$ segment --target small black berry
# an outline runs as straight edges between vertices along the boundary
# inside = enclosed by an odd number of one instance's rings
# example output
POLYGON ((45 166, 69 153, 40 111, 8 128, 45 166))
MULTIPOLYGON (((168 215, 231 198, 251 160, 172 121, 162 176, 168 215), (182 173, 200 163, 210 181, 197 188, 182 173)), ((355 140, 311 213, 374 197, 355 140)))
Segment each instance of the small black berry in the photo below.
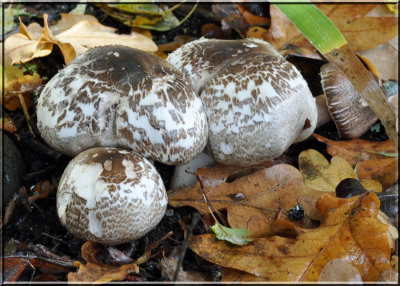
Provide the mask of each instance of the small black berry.
POLYGON ((288 216, 290 220, 295 221, 297 221, 303 219, 305 215, 305 213, 301 206, 300 205, 296 205, 290 209, 289 212, 288 216))

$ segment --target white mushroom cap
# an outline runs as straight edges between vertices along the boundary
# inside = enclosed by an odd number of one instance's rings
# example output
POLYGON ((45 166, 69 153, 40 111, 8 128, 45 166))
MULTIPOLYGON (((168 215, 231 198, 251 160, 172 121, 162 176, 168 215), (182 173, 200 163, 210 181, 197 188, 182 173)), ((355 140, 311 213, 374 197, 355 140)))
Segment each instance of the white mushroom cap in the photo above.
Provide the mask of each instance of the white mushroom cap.
POLYGON ((49 81, 40 96, 37 108, 38 127, 44 140, 53 148, 65 154, 73 156, 89 148, 99 146, 122 147, 129 148, 148 158, 154 159, 170 165, 186 163, 196 156, 206 146, 208 127, 202 103, 186 78, 170 64, 153 55, 149 55, 142 51, 123 46, 103 46, 90 50, 78 57, 49 81))
POLYGON ((251 165, 280 156, 293 142, 302 141, 311 135, 315 128, 317 120, 317 111, 315 101, 305 81, 298 70, 281 56, 271 45, 264 41, 255 39, 235 40, 211 40, 203 38, 184 45, 168 56, 167 60, 188 76, 199 93, 205 107, 209 126, 209 142, 214 157, 218 163, 237 165, 251 165))
POLYGON ((329 63, 321 66, 321 82, 326 98, 328 109, 340 135, 345 138, 357 138, 363 135, 378 119, 367 103, 356 90, 343 71, 334 64, 329 63))
POLYGON ((121 244, 142 237, 159 223, 164 215, 167 205, 167 197, 163 181, 154 166, 147 160, 141 156, 123 149, 98 147, 84 151, 70 161, 61 178, 57 193, 57 210, 60 221, 71 233, 80 238, 97 242, 108 245, 121 244))

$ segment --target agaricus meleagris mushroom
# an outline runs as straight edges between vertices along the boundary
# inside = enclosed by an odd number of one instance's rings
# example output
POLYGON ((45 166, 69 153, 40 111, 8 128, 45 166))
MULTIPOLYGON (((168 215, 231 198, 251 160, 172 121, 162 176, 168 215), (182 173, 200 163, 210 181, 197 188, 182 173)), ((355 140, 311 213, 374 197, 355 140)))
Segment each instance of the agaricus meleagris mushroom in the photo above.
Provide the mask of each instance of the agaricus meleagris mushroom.
POLYGON ((329 112, 337 128, 340 135, 345 138, 357 138, 364 134, 378 119, 367 103, 363 99, 353 86, 343 71, 333 64, 329 63, 321 66, 321 83, 326 97, 326 101, 329 112))
POLYGON ((212 40, 203 38, 186 44, 169 55, 167 60, 189 77, 200 96, 205 107, 209 126, 209 141, 212 153, 217 162, 225 164, 240 165, 250 165, 278 157, 294 142, 301 141, 310 136, 315 128, 317 119, 317 113, 315 101, 305 81, 297 69, 283 58, 270 44, 264 41, 255 39, 233 40, 212 40))
POLYGON ((108 245, 113 245, 128 242, 141 237, 157 225, 164 215, 167 205, 167 196, 163 182, 157 171, 150 162, 140 155, 121 149, 113 148, 97 147, 86 150, 71 160, 64 172, 60 181, 57 194, 57 210, 60 221, 71 233, 80 238, 97 242, 108 245))
POLYGON ((78 57, 49 81, 40 96, 37 108, 37 125, 44 140, 53 148, 65 154, 73 156, 91 147, 101 146, 129 148, 148 158, 174 165, 186 163, 204 149, 207 139, 208 126, 202 103, 186 78, 170 64, 153 55, 148 54, 142 51, 123 46, 104 46, 91 49, 78 57))

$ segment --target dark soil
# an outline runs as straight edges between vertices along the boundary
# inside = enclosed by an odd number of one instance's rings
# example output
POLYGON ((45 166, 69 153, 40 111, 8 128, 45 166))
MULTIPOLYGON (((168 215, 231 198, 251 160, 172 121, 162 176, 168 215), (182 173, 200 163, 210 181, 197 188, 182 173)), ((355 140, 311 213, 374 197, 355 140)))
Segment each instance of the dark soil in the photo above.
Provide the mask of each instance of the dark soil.
MULTIPOLYGON (((56 187, 47 198, 37 200, 31 205, 24 203, 23 199, 18 200, 11 219, 2 229, 3 243, 3 253, 10 255, 36 255, 36 245, 45 246, 49 251, 59 256, 66 256, 73 260, 80 260, 80 248, 84 242, 70 235, 58 220, 56 209, 56 187)), ((35 185, 47 180, 56 185, 71 158, 60 154, 52 150, 39 138, 33 138, 28 129, 21 110, 6 113, 15 120, 18 128, 17 134, 8 134, 12 138, 16 139, 23 158, 25 171, 22 178, 22 184, 27 191, 28 195, 32 195, 32 190, 35 185)), ((133 259, 141 256, 149 245, 159 240, 169 232, 173 230, 173 235, 161 243, 153 252, 155 256, 142 265, 140 278, 144 281, 163 281, 159 267, 159 263, 163 255, 167 256, 174 247, 182 244, 184 240, 184 233, 178 221, 182 220, 189 226, 196 210, 189 207, 176 208, 168 207, 167 213, 158 226, 144 237, 132 243, 118 246, 121 251, 131 250, 133 259)), ((152 32, 154 41, 158 44, 170 42, 178 35, 186 34, 197 38, 201 36, 201 26, 210 21, 196 12, 190 19, 177 28, 167 32, 152 32)), ((42 23, 41 14, 45 12, 49 14, 49 21, 53 22, 60 18, 60 13, 68 13, 77 4, 23 4, 36 16, 32 17, 25 16, 21 18, 26 25, 35 21, 42 23)), ((56 74, 59 69, 63 68, 63 58, 57 47, 50 56, 33 60, 39 67, 38 72, 49 79, 56 74)), ((86 13, 94 15, 102 24, 117 28, 119 33, 129 33, 130 29, 104 13, 96 5, 88 4, 86 13)), ((330 158, 325 149, 325 145, 311 138, 303 142, 295 144, 288 149, 287 155, 295 160, 302 150, 313 148, 323 153, 326 157, 330 158)), ((197 270, 210 273, 213 268, 198 257, 188 249, 183 264, 184 269, 197 270)), ((322 136, 336 140, 340 139, 334 124, 330 122, 315 131, 322 136)), ((168 190, 174 168, 156 162, 155 166, 159 171, 168 190)), ((380 132, 369 132, 362 137, 369 140, 383 140, 388 139, 381 125, 380 132)), ((29 269, 27 274, 20 276, 21 280, 34 280, 40 276, 40 271, 36 271, 32 277, 32 273, 29 269)), ((193 234, 200 234, 205 232, 203 221, 199 221, 193 230, 193 234)), ((66 281, 66 273, 55 276, 59 281, 66 281)), ((39 92, 33 96, 34 106, 39 92)), ((36 109, 32 107, 29 112, 34 115, 36 109)), ((205 8, 209 9, 210 4, 205 4, 205 8)), ((182 18, 177 11, 177 17, 182 18)), ((3 202, 4 209, 7 202, 3 202)))

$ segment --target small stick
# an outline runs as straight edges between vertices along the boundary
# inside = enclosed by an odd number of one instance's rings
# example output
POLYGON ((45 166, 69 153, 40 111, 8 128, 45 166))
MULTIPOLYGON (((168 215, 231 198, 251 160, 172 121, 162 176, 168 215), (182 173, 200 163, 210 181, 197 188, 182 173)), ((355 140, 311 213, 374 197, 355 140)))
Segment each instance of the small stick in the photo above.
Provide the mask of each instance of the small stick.
POLYGON ((183 243, 179 257, 174 275, 172 281, 176 281, 178 276, 179 271, 181 267, 189 242, 189 240, 192 234, 193 229, 201 218, 200 214, 196 212, 196 213, 193 214, 192 221, 190 225, 187 229, 186 235, 183 243))
POLYGON ((214 208, 206 195, 205 191, 204 190, 204 182, 200 175, 196 175, 197 178, 200 184, 202 194, 212 215, 214 218, 215 219, 213 212, 215 212, 220 221, 223 226, 223 219, 220 217, 219 212, 216 211, 215 208, 214 208))
POLYGON ((70 244, 63 240, 47 233, 43 232, 42 231, 42 235, 46 236, 52 239, 64 244, 69 246, 70 244))
POLYGON ((31 125, 31 121, 28 110, 27 109, 24 97, 23 97, 22 93, 18 93, 18 97, 20 101, 21 106, 27 122, 28 128, 30 132, 33 136, 34 137, 36 137, 35 133, 34 133, 31 125))

